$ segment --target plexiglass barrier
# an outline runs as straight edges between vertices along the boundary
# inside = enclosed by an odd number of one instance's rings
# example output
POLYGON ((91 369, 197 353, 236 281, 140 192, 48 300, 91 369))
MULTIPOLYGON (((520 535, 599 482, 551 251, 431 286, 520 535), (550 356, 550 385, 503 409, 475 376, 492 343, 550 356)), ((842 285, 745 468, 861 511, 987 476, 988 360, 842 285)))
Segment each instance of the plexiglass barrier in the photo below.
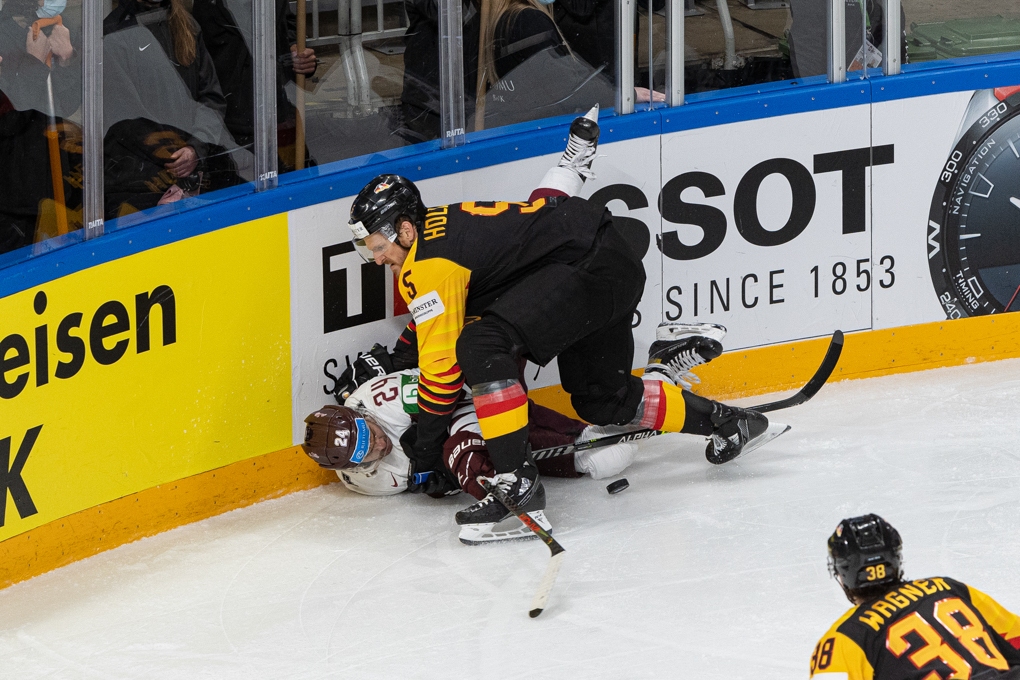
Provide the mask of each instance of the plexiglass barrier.
POLYGON ((273 190, 277 176, 343 160, 370 162, 380 152, 422 144, 424 149, 470 144, 478 133, 497 134, 500 127, 585 111, 595 103, 620 115, 657 106, 680 105, 688 95, 758 86, 765 83, 857 79, 935 61, 1020 52, 1020 6, 1012 0, 672 0, 289 0, 68 0, 2 0, 0 14, 0 268, 83 238, 258 190, 273 190))

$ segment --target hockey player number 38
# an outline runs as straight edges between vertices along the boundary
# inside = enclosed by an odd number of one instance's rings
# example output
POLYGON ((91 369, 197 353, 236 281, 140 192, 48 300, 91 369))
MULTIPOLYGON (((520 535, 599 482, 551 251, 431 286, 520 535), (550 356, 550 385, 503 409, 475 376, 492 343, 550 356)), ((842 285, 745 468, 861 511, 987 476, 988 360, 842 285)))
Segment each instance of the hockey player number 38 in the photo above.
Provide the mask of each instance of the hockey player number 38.
MULTIPOLYGON (((898 658, 912 649, 907 637, 913 632, 925 643, 912 651, 908 658, 918 670, 937 659, 952 671, 951 679, 967 680, 971 677, 972 667, 963 657, 947 644, 941 634, 918 613, 914 612, 891 625, 887 631, 886 648, 898 658)), ((999 651, 976 615, 961 599, 954 597, 941 600, 934 604, 933 612, 936 619, 970 654, 977 663, 1003 671, 1008 670, 1008 663, 999 651)), ((826 670, 831 664, 835 639, 830 637, 817 646, 811 660, 812 673, 826 670)), ((942 680, 943 676, 933 669, 923 680, 942 680)))
MULTIPOLYGON (((898 658, 911 648, 906 638, 911 633, 915 633, 926 643, 910 654, 908 658, 919 670, 936 659, 941 661, 953 671, 950 677, 968 680, 971 676, 971 665, 946 643, 937 630, 916 611, 890 626, 887 635, 886 646, 898 658)), ((953 597, 941 600, 935 603, 933 610, 936 619, 971 655, 977 663, 1003 671, 1008 670, 1008 663, 995 646, 977 616, 961 599, 953 597)), ((942 676, 933 670, 924 680, 939 680, 942 676)))

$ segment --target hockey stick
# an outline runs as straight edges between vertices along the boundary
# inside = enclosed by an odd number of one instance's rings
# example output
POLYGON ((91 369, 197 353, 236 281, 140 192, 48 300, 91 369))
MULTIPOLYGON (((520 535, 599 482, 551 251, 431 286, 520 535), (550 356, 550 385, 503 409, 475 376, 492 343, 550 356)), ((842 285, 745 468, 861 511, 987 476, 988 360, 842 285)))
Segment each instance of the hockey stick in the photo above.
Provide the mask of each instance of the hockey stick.
MULTIPOLYGON (((833 372, 840 358, 844 342, 843 331, 837 330, 833 335, 823 359, 815 373, 796 394, 785 399, 749 407, 747 408, 761 413, 779 410, 802 404, 809 400, 821 389, 833 372)), ((644 429, 605 437, 590 441, 547 448, 533 452, 534 459, 539 460, 561 456, 590 449, 603 447, 625 442, 649 438, 663 434, 660 430, 644 429)))
POLYGON ((832 374, 840 358, 844 343, 844 336, 841 330, 835 330, 825 355, 821 363, 813 376, 795 395, 785 399, 750 407, 750 409, 763 413, 799 405, 811 399, 821 388, 832 374))
POLYGON ((559 571, 565 550, 554 538, 517 505, 496 485, 489 482, 486 478, 479 476, 477 480, 479 484, 509 510, 547 545, 551 552, 551 558, 538 589, 532 601, 529 616, 536 619, 546 607, 550 593, 559 571))

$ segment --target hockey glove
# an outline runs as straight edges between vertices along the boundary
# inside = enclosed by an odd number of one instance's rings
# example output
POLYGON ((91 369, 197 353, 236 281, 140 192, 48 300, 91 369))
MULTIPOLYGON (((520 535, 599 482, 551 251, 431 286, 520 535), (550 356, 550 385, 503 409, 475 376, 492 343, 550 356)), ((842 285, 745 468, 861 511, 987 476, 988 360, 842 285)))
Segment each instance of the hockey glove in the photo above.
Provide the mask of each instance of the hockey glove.
POLYGON ((409 459, 408 484, 408 490, 412 493, 424 493, 436 498, 457 493, 460 489, 456 479, 443 465, 441 448, 437 451, 419 450, 417 446, 417 428, 412 425, 401 437, 400 442, 405 453, 409 459))
POLYGON ((387 374, 393 372, 393 366, 391 358, 385 347, 377 343, 368 352, 362 352, 357 355, 353 365, 347 356, 347 369, 337 378, 333 393, 338 404, 343 405, 353 392, 364 383, 387 374))
POLYGON ((412 459, 409 463, 408 478, 408 490, 412 493, 424 493, 434 498, 440 498, 458 493, 460 489, 455 478, 446 470, 431 470, 419 471, 416 462, 412 459))

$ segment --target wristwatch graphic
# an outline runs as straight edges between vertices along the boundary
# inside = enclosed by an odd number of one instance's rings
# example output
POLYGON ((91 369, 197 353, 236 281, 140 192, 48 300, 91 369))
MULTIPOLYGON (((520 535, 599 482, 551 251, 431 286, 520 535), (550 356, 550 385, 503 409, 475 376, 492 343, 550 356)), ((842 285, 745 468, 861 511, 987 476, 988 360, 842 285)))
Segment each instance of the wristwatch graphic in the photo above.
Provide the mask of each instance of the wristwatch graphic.
POLYGON ((978 91, 972 98, 958 132, 953 150, 943 168, 931 202, 926 234, 930 272, 936 293, 948 318, 952 319, 1020 310, 1020 86, 978 91))

